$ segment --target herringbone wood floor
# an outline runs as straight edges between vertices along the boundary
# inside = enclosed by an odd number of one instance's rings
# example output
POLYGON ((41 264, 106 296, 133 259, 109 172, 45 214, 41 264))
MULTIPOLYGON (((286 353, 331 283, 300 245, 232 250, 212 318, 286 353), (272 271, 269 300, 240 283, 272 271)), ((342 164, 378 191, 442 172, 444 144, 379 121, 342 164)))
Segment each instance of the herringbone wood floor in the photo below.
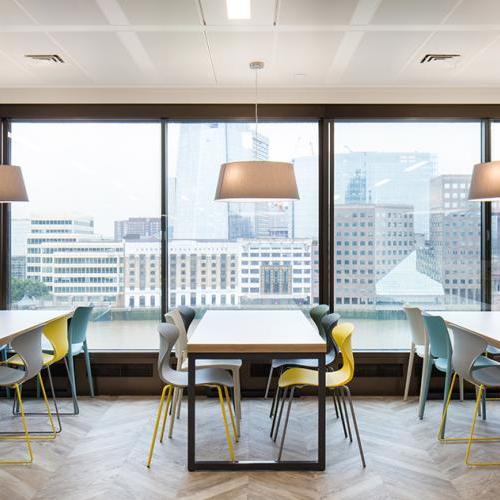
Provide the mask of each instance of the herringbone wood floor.
MULTIPOLYGON (((328 411, 328 469, 325 473, 289 472, 220 473, 208 472, 189 473, 186 469, 186 408, 176 426, 173 439, 157 446, 152 468, 147 470, 145 463, 157 402, 154 398, 100 397, 93 400, 82 398, 80 416, 63 418, 63 431, 56 442, 34 443, 35 463, 30 466, 0 466, 0 499, 57 499, 72 500, 101 499, 112 500, 177 498, 182 499, 414 499, 439 499, 498 498, 500 494, 500 469, 471 469, 462 464, 465 446, 461 444, 442 445, 435 439, 441 406, 439 401, 429 401, 425 419, 420 422, 416 416, 416 400, 405 402, 395 398, 357 398, 355 402, 368 468, 362 469, 355 444, 345 439, 330 400, 328 411)), ((273 456, 278 448, 269 441, 269 400, 250 399, 243 402, 242 440, 236 449, 238 458, 273 456)), ((311 398, 301 398, 294 402, 284 458, 311 457, 316 451, 316 425, 316 401, 311 398)), ((227 456, 216 399, 200 399, 197 404, 198 458, 227 456)), ((449 428, 449 432, 463 434, 468 430, 473 402, 454 403, 449 428)), ((483 432, 500 434, 500 402, 490 402, 487 423, 480 424, 483 432)), ((3 399, 0 403, 0 427, 5 431, 19 425, 18 419, 10 416, 8 402, 3 399)), ((500 443, 479 444, 474 453, 482 459, 500 455, 500 443)), ((25 452, 22 443, 0 443, 0 456, 25 452)), ((40 417, 30 417, 30 425, 33 430, 46 422, 40 417)))

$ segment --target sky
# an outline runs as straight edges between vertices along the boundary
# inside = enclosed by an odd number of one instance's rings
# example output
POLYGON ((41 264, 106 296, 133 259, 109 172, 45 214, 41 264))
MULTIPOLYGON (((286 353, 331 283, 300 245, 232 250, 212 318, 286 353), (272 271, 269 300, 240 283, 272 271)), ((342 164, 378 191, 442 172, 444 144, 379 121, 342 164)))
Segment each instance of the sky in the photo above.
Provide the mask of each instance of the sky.
MULTIPOLYGON (((159 123, 58 123, 14 122, 12 126, 12 163, 22 167, 30 202, 13 204, 13 218, 28 218, 32 214, 48 215, 77 213, 94 217, 96 233, 109 237, 113 237, 113 221, 135 216, 156 216, 160 215, 161 151, 161 129, 159 123)), ((335 150, 340 152, 355 151, 409 151, 430 152, 437 155, 439 173, 470 173, 473 165, 480 160, 480 127, 478 123, 416 123, 410 122, 388 123, 350 123, 340 122, 335 124, 335 150)), ((259 123, 259 133, 269 138, 270 156, 272 160, 289 161, 296 157, 318 155, 317 123, 283 123, 277 124, 259 123)), ((168 158, 169 168, 168 177, 174 177, 179 160, 177 150, 180 124, 169 124, 168 158)))

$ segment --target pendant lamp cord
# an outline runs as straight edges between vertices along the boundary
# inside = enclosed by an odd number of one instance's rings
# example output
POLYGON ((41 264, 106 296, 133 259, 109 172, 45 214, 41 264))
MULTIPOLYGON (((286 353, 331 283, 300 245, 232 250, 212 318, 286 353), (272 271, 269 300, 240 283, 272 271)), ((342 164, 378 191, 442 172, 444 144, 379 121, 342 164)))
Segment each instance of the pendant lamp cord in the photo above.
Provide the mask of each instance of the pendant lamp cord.
POLYGON ((259 69, 255 69, 255 126, 254 147, 254 152, 255 160, 259 159, 258 158, 257 152, 258 132, 258 73, 259 69))

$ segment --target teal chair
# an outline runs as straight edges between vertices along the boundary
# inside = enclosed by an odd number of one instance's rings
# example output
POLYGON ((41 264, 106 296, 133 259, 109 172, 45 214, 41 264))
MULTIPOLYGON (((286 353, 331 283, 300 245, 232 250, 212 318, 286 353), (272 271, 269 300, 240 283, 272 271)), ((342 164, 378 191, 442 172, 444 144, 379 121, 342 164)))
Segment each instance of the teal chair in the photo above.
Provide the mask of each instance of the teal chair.
MULTIPOLYGON (((425 411, 425 404, 427 400, 433 365, 438 370, 445 373, 445 384, 443 396, 443 411, 444 411, 453 373, 452 358, 453 350, 447 325, 442 317, 423 314, 425 327, 429 338, 429 346, 430 354, 427 361, 428 363, 424 382, 423 396, 419 403, 419 418, 422 419, 425 411)), ((482 355, 475 362, 474 368, 479 368, 487 366, 495 362, 482 355)), ((486 415, 485 398, 483 398, 482 407, 482 414, 484 420, 486 415)))
POLYGON ((94 385, 92 375, 90 359, 86 337, 88 325, 93 308, 92 306, 80 306, 75 309, 73 316, 70 321, 68 330, 69 352, 65 359, 66 368, 68 372, 72 396, 75 415, 79 413, 74 363, 74 357, 82 353, 84 354, 87 375, 91 397, 95 397, 94 385))
POLYGON ((426 376, 423 382, 424 386, 419 406, 418 416, 421 420, 424 414, 426 401, 427 401, 432 370, 433 365, 438 370, 445 373, 445 384, 443 401, 445 402, 450 386, 452 374, 452 347, 447 326, 442 317, 437 316, 423 315, 424 324, 429 338, 429 344, 430 354, 427 359, 427 366, 425 372, 426 376))
MULTIPOLYGON (((74 357, 82 353, 84 354, 87 374, 91 397, 95 396, 90 359, 88 349, 86 336, 88 324, 93 308, 92 306, 78 306, 75 310, 68 327, 68 342, 69 346, 68 353, 64 359, 64 361, 68 375, 73 403, 73 412, 59 412, 59 415, 75 415, 79 414, 79 409, 77 395, 76 381, 74 363, 74 357)), ((50 350, 44 350, 44 352, 53 352, 50 350)))

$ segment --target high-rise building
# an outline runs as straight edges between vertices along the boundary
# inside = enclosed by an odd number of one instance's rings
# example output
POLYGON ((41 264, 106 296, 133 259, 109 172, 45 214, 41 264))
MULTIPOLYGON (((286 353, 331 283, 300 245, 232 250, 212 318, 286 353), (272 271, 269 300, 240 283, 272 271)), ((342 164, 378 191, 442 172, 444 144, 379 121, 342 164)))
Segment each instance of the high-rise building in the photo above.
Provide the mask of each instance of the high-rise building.
POLYGON ((161 222, 159 217, 135 217, 124 220, 114 221, 114 237, 115 241, 120 241, 123 239, 142 239, 155 238, 159 240, 161 235, 161 222))
POLYGON ((435 155, 427 152, 383 152, 369 151, 359 152, 352 151, 345 153, 336 153, 335 158, 335 184, 336 204, 348 203, 346 196, 354 195, 355 182, 363 183, 362 178, 365 177, 366 202, 380 205, 401 203, 401 193, 405 193, 405 203, 414 207, 415 211, 414 223, 415 227, 415 233, 428 234, 429 224, 427 213, 429 206, 429 180, 436 175, 437 167, 437 160, 435 155), (359 175, 358 180, 352 181, 359 175))
POLYGON ((28 238, 30 233, 31 225, 30 219, 13 219, 11 227, 11 277, 18 279, 26 279, 27 246, 28 238))
POLYGON ((417 263, 419 269, 443 285, 445 293, 444 299, 446 304, 457 304, 461 307, 469 305, 476 308, 480 301, 480 263, 481 259, 480 242, 480 207, 478 202, 469 202, 467 198, 470 182, 470 175, 442 175, 432 179, 430 183, 430 231, 429 238, 424 247, 419 249, 417 263))
POLYGON ((366 172, 362 172, 359 168, 350 180, 346 188, 345 199, 345 204, 360 204, 368 202, 367 196, 366 183, 366 172))
POLYGON ((335 277, 334 286, 336 307, 341 310, 344 305, 346 310, 368 310, 377 308, 376 283, 415 250, 415 243, 413 206, 408 205, 344 204, 335 206, 335 277))

